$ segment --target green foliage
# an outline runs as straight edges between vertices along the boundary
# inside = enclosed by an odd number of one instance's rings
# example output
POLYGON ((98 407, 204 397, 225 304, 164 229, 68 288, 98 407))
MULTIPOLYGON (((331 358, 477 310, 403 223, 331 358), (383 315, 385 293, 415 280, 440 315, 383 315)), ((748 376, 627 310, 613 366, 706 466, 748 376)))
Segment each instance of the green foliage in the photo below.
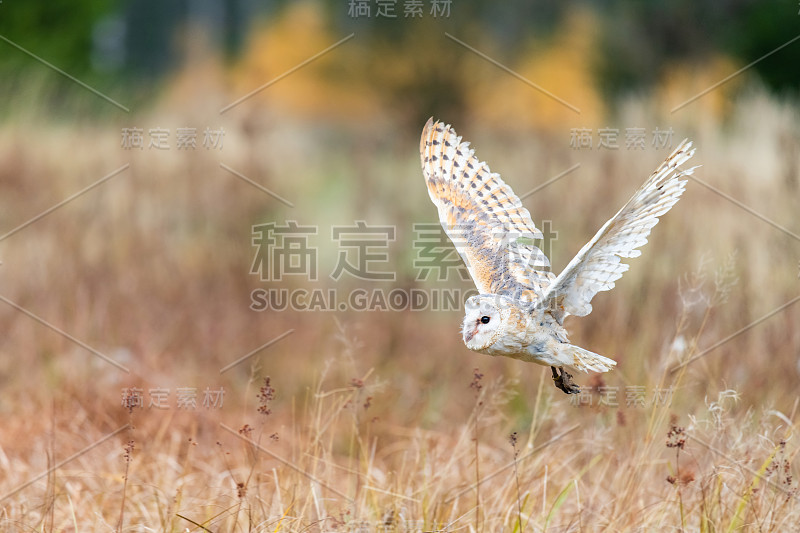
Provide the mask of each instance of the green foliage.
MULTIPOLYGON (((685 0, 669 1, 595 0, 569 5, 551 0, 496 2, 477 0, 452 1, 449 17, 432 17, 429 2, 423 2, 424 17, 405 18, 403 1, 396 4, 396 18, 376 17, 377 6, 371 1, 371 17, 350 17, 348 1, 326 0, 311 3, 323 16, 329 28, 336 34, 356 32, 361 47, 368 52, 362 67, 368 69, 375 85, 384 91, 388 100, 409 111, 402 113, 414 125, 431 114, 432 109, 446 111, 449 117, 457 118, 466 107, 464 50, 442 36, 447 32, 482 47, 488 46, 500 62, 514 66, 531 54, 531 43, 545 44, 562 29, 565 16, 575 8, 588 9, 598 15, 601 25, 596 45, 595 76, 606 97, 612 101, 621 92, 650 88, 661 81, 665 68, 676 61, 703 63, 716 54, 734 58, 741 66, 753 62, 797 36, 800 6, 789 1, 744 2, 737 0, 707 3, 685 0), (420 76, 404 76, 401 83, 391 76, 391 61, 402 55, 420 76)), ((113 75, 151 84, 181 62, 186 32, 206 26, 209 43, 229 55, 239 53, 259 18, 271 21, 294 3, 247 4, 238 0, 227 0, 216 7, 221 17, 186 5, 143 0, 126 6, 112 0, 90 0, 79 3, 55 0, 47 2, 5 2, 0 5, 0 34, 73 75, 90 81, 109 72, 97 72, 95 36, 102 21, 113 18, 121 23, 123 60, 113 75)), ((754 65, 750 73, 757 73, 775 91, 797 90, 798 70, 786 66, 800 63, 800 43, 794 43, 754 65)), ((22 72, 46 68, 7 43, 0 42, 0 73, 6 85, 22 72)))
MULTIPOLYGON (((114 7, 115 2, 111 0, 88 0, 77 2, 66 0, 49 0, 45 2, 29 2, 7 1, 0 4, 0 35, 14 42, 58 67, 75 75, 81 75, 91 71, 92 34, 96 23, 114 7)), ((16 50, 7 43, 1 42, 3 52, 0 56, 0 70, 5 76, 20 70, 45 68, 20 51, 16 50)))

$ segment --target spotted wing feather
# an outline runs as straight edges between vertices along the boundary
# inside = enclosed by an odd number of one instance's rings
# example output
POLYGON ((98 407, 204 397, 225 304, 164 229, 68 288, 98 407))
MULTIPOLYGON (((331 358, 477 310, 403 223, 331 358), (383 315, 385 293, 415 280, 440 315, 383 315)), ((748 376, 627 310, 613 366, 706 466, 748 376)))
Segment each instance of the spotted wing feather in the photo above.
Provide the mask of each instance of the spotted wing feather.
POLYGON ((424 128, 420 143, 420 153, 423 172, 431 199, 438 209, 441 224, 464 261, 479 291, 488 294, 514 294, 519 297, 540 295, 543 289, 554 277, 549 270, 549 259, 530 241, 543 238, 533 222, 528 211, 506 183, 483 162, 478 160, 467 142, 463 142, 450 126, 430 119, 424 128))
POLYGON ((650 231, 658 222, 658 217, 670 210, 684 192, 686 181, 679 178, 692 174, 694 168, 681 171, 677 168, 694 155, 691 142, 684 142, 667 158, 619 212, 602 227, 590 242, 586 244, 548 288, 538 306, 550 309, 560 323, 566 315, 584 316, 592 312, 591 300, 598 292, 612 289, 616 282, 629 267, 620 259, 638 257, 642 253, 638 249, 646 243, 650 231))

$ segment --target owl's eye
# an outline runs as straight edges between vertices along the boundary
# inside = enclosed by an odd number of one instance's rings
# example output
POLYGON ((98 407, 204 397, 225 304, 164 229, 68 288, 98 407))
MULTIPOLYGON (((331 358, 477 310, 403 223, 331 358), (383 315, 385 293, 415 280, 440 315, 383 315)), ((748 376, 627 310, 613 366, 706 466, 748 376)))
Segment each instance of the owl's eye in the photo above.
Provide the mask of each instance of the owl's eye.
POLYGON ((480 320, 482 324, 488 324, 490 321, 490 317, 488 316, 482 316, 480 320))

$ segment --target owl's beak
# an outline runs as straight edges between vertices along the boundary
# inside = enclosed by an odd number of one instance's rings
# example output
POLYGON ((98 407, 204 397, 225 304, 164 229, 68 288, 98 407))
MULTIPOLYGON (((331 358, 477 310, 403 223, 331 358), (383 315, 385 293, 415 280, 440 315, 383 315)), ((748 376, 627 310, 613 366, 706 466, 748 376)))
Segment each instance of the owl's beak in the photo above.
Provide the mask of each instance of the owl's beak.
POLYGON ((475 327, 472 331, 466 334, 464 338, 465 343, 467 343, 476 335, 478 331, 478 327, 475 327))

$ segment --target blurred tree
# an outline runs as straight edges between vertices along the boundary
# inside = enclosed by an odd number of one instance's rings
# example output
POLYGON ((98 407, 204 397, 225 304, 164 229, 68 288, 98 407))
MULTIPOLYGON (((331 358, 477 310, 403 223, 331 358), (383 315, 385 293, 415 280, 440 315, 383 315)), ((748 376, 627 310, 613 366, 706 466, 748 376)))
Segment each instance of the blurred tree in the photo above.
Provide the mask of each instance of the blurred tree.
MULTIPOLYGON (((77 74, 83 74, 91 70, 92 37, 95 24, 116 5, 115 0, 88 0, 77 2, 66 0, 50 0, 46 2, 5 2, 0 5, 0 35, 43 58, 66 71, 77 74)), ((12 48, 8 43, 2 42, 0 46, 4 50, 0 57, 0 69, 5 75, 22 70, 34 68, 45 68, 26 55, 12 48)))
MULTIPOLYGON (((752 0, 744 3, 735 15, 735 23, 724 24, 720 29, 722 46, 744 63, 755 61, 800 36, 800 4, 795 0, 758 1, 752 0)), ((772 89, 783 92, 791 92, 796 96, 800 87, 800 38, 756 64, 753 68, 772 89)))
MULTIPOLYGON (((555 32, 567 8, 564 3, 553 0, 510 0, 501 4, 482 0, 453 0, 446 14, 434 14, 434 2, 423 0, 421 17, 406 17, 406 1, 396 2, 396 18, 378 17, 374 7, 369 17, 353 17, 349 10, 350 1, 325 0, 328 16, 341 31, 355 31, 362 47, 368 51, 364 58, 366 71, 370 83, 381 95, 385 107, 397 110, 395 117, 401 126, 415 131, 432 115, 459 122, 479 81, 475 67, 485 61, 447 36, 445 32, 477 48, 491 53, 494 59, 502 63, 513 64, 519 59, 522 46, 534 37, 549 37, 555 32)), ((498 78, 509 75, 497 70, 498 78)))
MULTIPOLYGON (((635 0, 619 0, 610 2, 595 2, 603 16, 603 34, 599 44, 601 51, 597 75, 606 97, 612 97, 624 91, 650 88, 663 77, 663 69, 676 62, 704 63, 721 54, 732 56, 742 65, 755 61, 800 34, 800 6, 793 0, 720 0, 713 2, 696 2, 692 0, 654 0, 646 2, 635 0)), ((800 79, 800 69, 786 67, 797 65, 800 60, 800 41, 759 62, 751 69, 775 89, 797 89, 800 79)))
MULTIPOLYGON (((45 2, 4 2, 0 4, 0 34, 66 71, 90 82, 94 78, 118 84, 130 79, 148 85, 182 63, 182 32, 202 31, 210 45, 235 62, 251 41, 250 35, 279 19, 285 11, 301 5, 317 12, 328 35, 334 38, 354 32, 357 37, 352 46, 360 49, 343 59, 353 63, 338 69, 330 63, 327 74, 341 82, 365 83, 381 97, 384 107, 397 107, 399 120, 415 125, 435 111, 456 118, 468 104, 474 54, 444 36, 446 31, 509 66, 546 65, 537 55, 548 49, 548 43, 566 42, 577 37, 562 35, 576 27, 565 23, 568 14, 579 12, 594 13, 598 28, 592 30, 591 81, 610 102, 621 92, 652 89, 675 63, 719 63, 719 56, 734 57, 734 66, 750 63, 800 35, 800 7, 795 0, 719 0, 711 3, 688 0, 587 0, 569 3, 552 0, 451 0, 447 13, 433 14, 434 0, 419 0, 421 17, 406 17, 409 0, 392 1, 395 17, 378 16, 380 2, 369 0, 370 16, 354 16, 352 0, 308 0, 304 2, 284 0, 181 0, 169 3, 152 0, 86 0, 79 2, 52 0, 45 2)), ((757 63, 749 72, 759 74, 771 88, 796 92, 799 82, 800 40, 757 63)), ((7 52, 0 55, 0 83, 14 83, 20 72, 43 67, 7 43, 0 43, 7 52)), ((551 47, 548 52, 553 59, 559 56, 551 47)))

